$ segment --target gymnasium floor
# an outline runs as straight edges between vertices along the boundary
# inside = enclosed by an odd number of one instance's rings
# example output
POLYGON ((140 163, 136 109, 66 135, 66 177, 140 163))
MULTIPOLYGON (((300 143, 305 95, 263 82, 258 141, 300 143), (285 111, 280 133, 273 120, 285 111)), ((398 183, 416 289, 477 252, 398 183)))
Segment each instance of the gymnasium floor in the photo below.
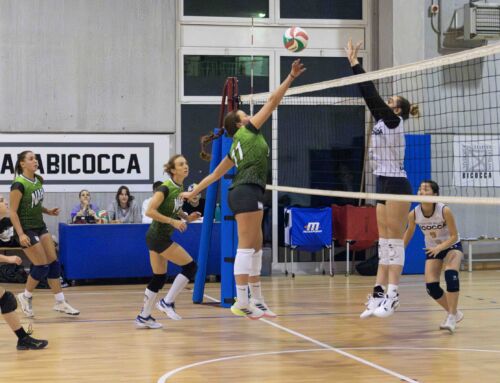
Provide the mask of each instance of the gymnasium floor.
MULTIPOLYGON (((144 285, 98 286, 83 286, 66 289, 65 293, 70 302, 82 312, 77 318, 52 312, 53 296, 45 290, 37 290, 34 299, 35 321, 35 336, 48 338, 50 343, 47 350, 18 352, 15 348, 15 337, 4 322, 0 322, 0 366, 1 382, 234 382, 242 383, 255 382, 498 382, 500 369, 500 271, 461 272, 461 308, 466 315, 454 335, 437 329, 445 314, 425 293, 422 276, 404 276, 400 291, 402 303, 397 313, 388 319, 359 320, 359 315, 373 282, 373 277, 315 276, 299 276, 294 280, 280 276, 264 279, 264 291, 269 305, 280 315, 277 319, 253 321, 233 316, 207 299, 207 304, 192 305, 189 291, 181 293, 177 312, 185 318, 176 322, 162 317, 163 313, 153 313, 164 325, 164 330, 136 330, 133 321, 141 305, 144 285)), ((207 284, 206 295, 217 299, 219 284, 207 284)), ((20 291, 21 285, 6 285, 13 292, 20 291)))

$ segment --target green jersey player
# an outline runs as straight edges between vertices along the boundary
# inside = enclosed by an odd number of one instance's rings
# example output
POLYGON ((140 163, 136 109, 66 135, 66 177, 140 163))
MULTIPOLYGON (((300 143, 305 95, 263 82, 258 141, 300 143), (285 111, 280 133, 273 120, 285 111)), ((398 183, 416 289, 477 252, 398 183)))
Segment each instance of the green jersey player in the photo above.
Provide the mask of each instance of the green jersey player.
MULTIPOLYGON (((234 140, 228 155, 209 176, 205 178, 190 192, 181 194, 183 198, 188 199, 192 198, 221 177, 235 165, 236 175, 230 188, 228 199, 229 205, 235 216, 238 228, 238 247, 235 260, 234 269, 237 292, 237 300, 231 308, 233 314, 255 319, 265 316, 272 318, 276 316, 265 303, 261 293, 260 276, 262 260, 262 245, 263 239, 261 227, 263 217, 264 197, 269 149, 260 129, 281 101, 285 93, 295 78, 302 74, 306 70, 299 60, 295 60, 292 65, 290 74, 270 96, 267 102, 255 116, 249 116, 242 110, 233 111, 227 114, 224 121, 224 129, 220 131, 219 136, 225 132, 234 140), (251 300, 247 296, 250 290, 251 300)), ((202 139, 204 143, 212 140, 218 136, 212 135, 202 139)), ((202 157, 207 157, 206 153, 202 151, 202 157)))
MULTIPOLYGON (((181 272, 176 277, 167 295, 156 304, 157 309, 165 313, 170 318, 174 320, 183 319, 175 312, 175 299, 184 288, 190 280, 194 279, 197 269, 196 263, 183 247, 172 241, 171 236, 175 229, 184 232, 187 228, 185 221, 192 222, 200 217, 200 213, 196 212, 188 215, 182 211, 183 199, 179 197, 183 189, 183 182, 190 172, 187 160, 181 155, 175 155, 164 165, 164 169, 171 177, 157 188, 146 210, 146 215, 153 220, 146 234, 146 243, 149 250, 153 276, 145 291, 143 308, 136 318, 135 323, 138 328, 146 328, 157 329, 163 327, 150 315, 158 293, 163 287, 165 283, 168 261, 181 266, 181 272)), ((189 201, 193 204, 197 203, 196 197, 189 201)))
POLYGON ((40 281, 46 278, 51 289, 55 296, 55 302, 54 310, 71 315, 78 315, 79 311, 68 304, 62 291, 60 282, 61 268, 57 258, 54 242, 43 220, 43 214, 54 216, 59 215, 59 208, 46 209, 42 203, 44 198, 43 179, 36 172, 38 168, 38 162, 35 155, 32 151, 24 151, 18 155, 15 169, 16 177, 11 186, 10 198, 11 214, 11 219, 18 241, 23 248, 24 252, 33 265, 28 278, 24 292, 17 295, 22 310, 27 317, 34 317, 32 306, 32 293, 40 281))

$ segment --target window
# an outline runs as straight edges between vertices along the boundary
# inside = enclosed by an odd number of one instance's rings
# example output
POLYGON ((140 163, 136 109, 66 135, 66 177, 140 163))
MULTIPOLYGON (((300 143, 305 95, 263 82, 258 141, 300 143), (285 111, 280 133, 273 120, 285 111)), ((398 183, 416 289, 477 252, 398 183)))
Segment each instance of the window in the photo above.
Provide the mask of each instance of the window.
POLYGON ((265 18, 269 18, 269 0, 254 0, 250 1, 246 0, 184 0, 184 16, 224 17, 265 18))
POLYGON ((280 18, 297 19, 336 19, 359 20, 363 19, 362 4, 363 0, 310 0, 306 1, 288 0, 280 0, 280 18))
MULTIPOLYGON (((291 65, 295 59, 300 58, 307 70, 304 74, 294 81, 293 86, 305 85, 323 81, 333 80, 353 75, 349 62, 346 57, 316 57, 304 56, 298 57, 286 56, 282 56, 280 62, 281 81, 283 81, 290 72, 291 65)), ((328 89, 310 94, 307 96, 354 97, 361 97, 357 85, 338 88, 328 89)), ((360 63, 362 64, 362 58, 359 58, 360 63)))
POLYGON ((365 106, 351 105, 347 106, 317 105, 280 105, 278 111, 278 184, 283 185, 306 188, 359 191, 363 167, 365 122, 365 106))
MULTIPOLYGON (((249 94, 251 91, 251 79, 252 63, 251 56, 222 56, 200 55, 184 55, 184 96, 220 96, 224 84, 227 77, 238 77, 239 94, 249 94)), ((253 69, 254 93, 265 92, 269 91, 269 56, 253 56, 253 69)))

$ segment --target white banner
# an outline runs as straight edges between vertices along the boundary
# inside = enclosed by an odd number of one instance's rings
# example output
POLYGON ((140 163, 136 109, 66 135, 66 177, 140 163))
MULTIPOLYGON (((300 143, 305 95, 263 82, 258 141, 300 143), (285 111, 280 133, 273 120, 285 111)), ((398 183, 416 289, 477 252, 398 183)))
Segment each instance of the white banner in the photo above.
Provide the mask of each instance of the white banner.
POLYGON ((500 186, 500 142, 499 137, 474 135, 475 136, 454 136, 454 185, 461 187, 487 187, 500 186))
POLYGON ((14 169, 18 154, 26 149, 32 151, 36 154, 39 164, 39 173, 44 179, 44 189, 49 192, 72 192, 79 191, 84 187, 97 192, 115 192, 120 185, 127 185, 131 191, 151 191, 152 183, 165 178, 163 171, 163 164, 167 162, 170 156, 172 142, 169 135, 149 134, 140 135, 136 134, 99 134, 95 135, 87 134, 0 134, 0 191, 4 193, 8 192, 14 176, 14 169))

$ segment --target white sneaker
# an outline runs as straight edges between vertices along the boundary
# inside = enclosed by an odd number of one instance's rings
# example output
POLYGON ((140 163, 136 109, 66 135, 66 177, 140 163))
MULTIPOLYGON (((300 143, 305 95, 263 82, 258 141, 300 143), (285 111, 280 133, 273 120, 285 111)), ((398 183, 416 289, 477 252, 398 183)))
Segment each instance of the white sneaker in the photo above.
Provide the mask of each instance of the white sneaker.
POLYGON ((32 297, 29 298, 25 297, 24 293, 20 293, 16 295, 16 296, 20 304, 22 310, 26 317, 30 317, 28 318, 34 317, 34 313, 32 307, 32 297))
POLYGON ((391 316, 399 306, 399 294, 395 295, 397 296, 391 298, 387 296, 385 298, 381 304, 375 309, 373 314, 378 317, 383 318, 385 318, 391 316))
POLYGON ((235 315, 239 316, 243 316, 253 320, 257 320, 264 316, 264 311, 257 307, 251 303, 249 305, 245 306, 240 306, 238 302, 235 302, 231 307, 231 312, 235 315))
POLYGON ((74 308, 66 301, 59 301, 61 302, 56 302, 56 303, 53 308, 54 311, 65 313, 69 315, 75 315, 75 316, 80 314, 80 311, 74 308))
POLYGON ((254 306, 262 311, 263 311, 264 315, 262 316, 270 318, 275 318, 278 316, 271 310, 270 310, 266 303, 265 303, 263 299, 258 300, 256 299, 251 299, 251 302, 254 306))
POLYGON ((366 309, 361 313, 360 318, 363 319, 367 318, 373 315, 376 308, 380 306, 384 299, 383 297, 373 297, 373 294, 369 294, 367 298, 367 302, 365 303, 366 307, 366 309))
MULTIPOLYGON (((456 323, 458 323, 463 320, 464 316, 463 312, 462 312, 459 310, 457 310, 456 318, 455 319, 456 323)), ((440 329, 447 329, 446 324, 448 317, 448 313, 446 317, 440 325, 440 329)))
POLYGON ((150 315, 149 317, 145 318, 138 315, 135 320, 135 324, 137 328, 141 328, 158 329, 163 327, 161 323, 155 321, 157 320, 150 315))
POLYGON ((162 299, 156 303, 156 308, 161 311, 165 313, 170 319, 175 320, 180 320, 183 318, 175 312, 175 304, 174 302, 170 303, 167 303, 162 299))
POLYGON ((455 315, 450 314, 448 315, 443 327, 442 328, 447 330, 452 334, 454 333, 456 325, 456 319, 455 315))

